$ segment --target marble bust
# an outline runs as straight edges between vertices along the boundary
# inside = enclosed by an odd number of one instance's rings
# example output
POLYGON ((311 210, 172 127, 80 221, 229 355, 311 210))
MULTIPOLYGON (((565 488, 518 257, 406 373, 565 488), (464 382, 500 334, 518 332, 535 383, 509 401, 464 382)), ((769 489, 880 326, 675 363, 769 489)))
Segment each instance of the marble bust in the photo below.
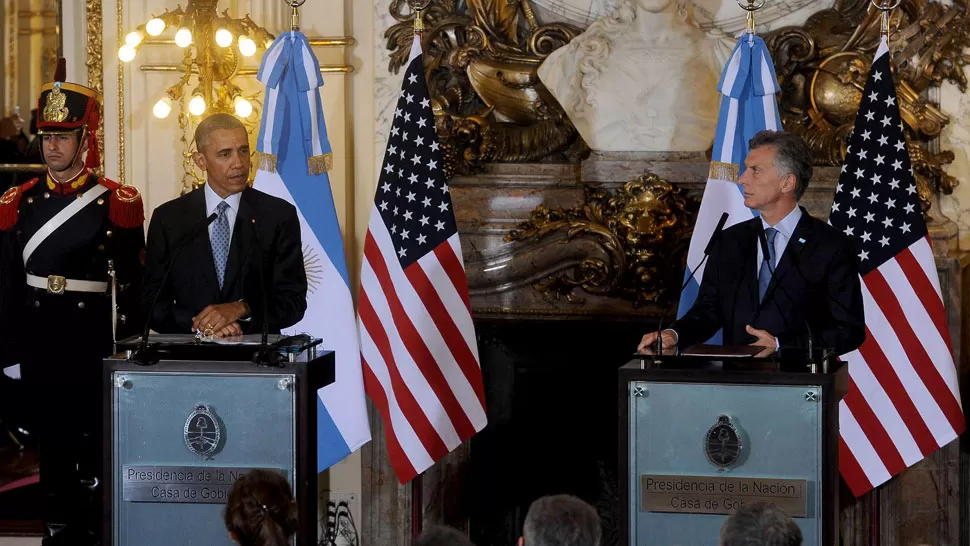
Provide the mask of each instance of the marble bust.
POLYGON ((540 79, 562 106, 589 146, 596 151, 706 151, 712 144, 717 123, 719 67, 707 38, 701 30, 685 21, 677 12, 674 0, 620 0, 610 16, 602 17, 591 24, 585 32, 551 54, 538 69, 540 79))
MULTIPOLYGON (((538 0, 537 5, 579 2, 571 11, 562 6, 563 14, 583 12, 580 7, 611 9, 611 13, 597 18, 584 33, 550 55, 538 69, 539 78, 558 101, 591 148, 598 151, 707 151, 713 143, 720 96, 716 90, 721 71, 745 23, 745 12, 738 7, 736 0, 538 0)), ((833 0, 774 0, 757 13, 759 33, 785 25, 800 25, 813 12, 832 5, 833 0)))

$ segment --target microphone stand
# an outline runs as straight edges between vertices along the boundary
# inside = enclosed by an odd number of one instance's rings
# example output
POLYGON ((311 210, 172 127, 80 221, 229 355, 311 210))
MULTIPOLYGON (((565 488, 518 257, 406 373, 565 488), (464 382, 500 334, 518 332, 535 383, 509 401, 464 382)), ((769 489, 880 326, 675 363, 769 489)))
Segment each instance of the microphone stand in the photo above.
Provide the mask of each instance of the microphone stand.
POLYGON ((128 359, 144 366, 154 365, 160 360, 159 343, 149 344, 150 327, 154 310, 161 294, 164 290, 167 281, 182 250, 218 217, 218 213, 212 213, 190 231, 186 237, 178 243, 171 259, 168 263, 166 270, 150 305, 143 329, 143 334, 138 347, 128 359))
MULTIPOLYGON (((682 285, 680 292, 682 293, 683 291, 695 276, 697 271, 705 264, 709 257, 714 244, 721 235, 723 228, 729 217, 729 212, 723 212, 705 248, 703 257, 696 267, 691 270, 687 278, 682 285)), ((657 347, 655 351, 655 355, 654 364, 658 364, 661 362, 658 357, 661 355, 663 348, 662 339, 663 327, 663 315, 661 317, 657 332, 657 347)))
POLYGON ((256 244, 257 267, 259 276, 260 292, 262 309, 261 338, 259 349, 254 353, 252 361, 258 366, 265 367, 285 367, 285 358, 277 351, 278 343, 268 345, 269 324, 268 326, 269 312, 263 261, 255 218, 248 223, 251 227, 256 244))

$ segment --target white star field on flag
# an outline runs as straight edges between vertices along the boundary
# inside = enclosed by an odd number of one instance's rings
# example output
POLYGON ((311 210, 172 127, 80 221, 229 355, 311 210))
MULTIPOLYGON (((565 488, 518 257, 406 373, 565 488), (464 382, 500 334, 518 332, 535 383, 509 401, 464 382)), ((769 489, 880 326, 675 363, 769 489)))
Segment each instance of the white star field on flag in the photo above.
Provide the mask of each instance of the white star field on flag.
POLYGON ((444 177, 440 147, 437 141, 433 114, 425 79, 414 71, 420 65, 412 62, 405 77, 405 83, 397 104, 375 201, 385 223, 388 227, 401 266, 406 267, 447 239, 457 231, 448 187, 444 177))
POLYGON ((868 83, 860 105, 860 114, 849 140, 849 146, 830 216, 830 223, 856 241, 861 274, 865 274, 894 256, 927 234, 912 172, 904 134, 900 124, 892 120, 900 120, 892 78, 876 78, 875 72, 868 83))

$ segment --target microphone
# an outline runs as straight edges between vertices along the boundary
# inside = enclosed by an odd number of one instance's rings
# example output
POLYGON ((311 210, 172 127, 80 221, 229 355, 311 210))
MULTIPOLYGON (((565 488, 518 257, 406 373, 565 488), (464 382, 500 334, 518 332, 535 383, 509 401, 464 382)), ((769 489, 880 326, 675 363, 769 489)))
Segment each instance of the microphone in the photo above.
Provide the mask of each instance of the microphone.
POLYGON ((708 243, 705 248, 703 257, 699 264, 690 272, 688 277, 683 284, 681 290, 682 291, 694 277, 697 271, 707 260, 715 242, 719 237, 725 224, 728 220, 729 214, 728 212, 723 212, 708 243))
POLYGON ((255 218, 251 218, 248 223, 251 227, 256 245, 255 253, 258 259, 257 267, 259 275, 260 292, 262 308, 261 339, 260 347, 253 357, 253 362, 258 365, 269 366, 282 366, 283 360, 282 356, 272 350, 268 343, 268 335, 269 327, 268 322, 269 314, 265 275, 263 269, 264 265, 260 248, 260 241, 255 218))
POLYGON ((213 223, 218 216, 217 212, 214 212, 194 226, 175 246, 175 250, 172 257, 169 261, 159 286, 154 296, 145 321, 142 338, 138 350, 131 360, 138 360, 145 364, 157 362, 157 359, 152 360, 152 355, 146 355, 148 344, 150 326, 154 309, 163 290, 176 261, 182 250, 192 241, 213 223))
MULTIPOLYGON (((715 243, 719 237, 729 217, 729 213, 725 211, 721 215, 715 228, 705 248, 703 257, 696 267, 691 270, 687 278, 684 282, 680 291, 681 293, 695 276, 700 267, 706 262, 715 243)), ((658 330, 656 355, 660 355, 662 351, 662 335, 663 331, 662 327, 663 321, 663 317, 661 317, 658 330)))

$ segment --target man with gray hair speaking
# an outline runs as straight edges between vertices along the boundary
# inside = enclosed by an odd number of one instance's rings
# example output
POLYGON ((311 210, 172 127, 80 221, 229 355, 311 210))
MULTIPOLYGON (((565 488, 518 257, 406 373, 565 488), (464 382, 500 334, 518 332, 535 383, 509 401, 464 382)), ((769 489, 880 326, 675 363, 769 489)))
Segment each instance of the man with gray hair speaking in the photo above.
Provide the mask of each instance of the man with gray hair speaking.
POLYGON ((811 151, 799 136, 781 131, 762 131, 753 137, 738 184, 743 188, 745 206, 760 213, 760 217, 750 218, 713 235, 709 259, 695 303, 685 315, 662 332, 650 332, 643 336, 637 351, 644 352, 659 346, 665 349, 701 344, 722 329, 724 345, 748 344, 770 350, 782 347, 816 347, 845 354, 859 347, 865 339, 864 313, 856 245, 850 238, 822 220, 814 218, 798 203, 807 188, 813 172, 811 151))
POLYGON ((552 495, 539 498, 531 504, 524 523, 523 536, 519 538, 518 546, 600 546, 601 530, 600 520, 594 508, 580 499, 570 495, 552 495))

